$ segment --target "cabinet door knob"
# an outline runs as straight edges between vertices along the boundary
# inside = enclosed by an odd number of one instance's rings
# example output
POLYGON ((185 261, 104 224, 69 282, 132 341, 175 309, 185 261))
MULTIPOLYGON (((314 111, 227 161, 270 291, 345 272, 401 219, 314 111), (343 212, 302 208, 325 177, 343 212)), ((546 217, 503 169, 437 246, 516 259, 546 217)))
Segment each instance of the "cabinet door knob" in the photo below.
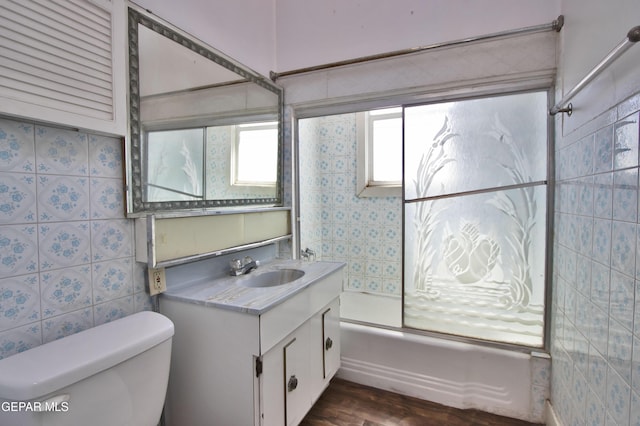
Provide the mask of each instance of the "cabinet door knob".
POLYGON ((325 349, 328 350, 333 346, 333 342, 331 338, 327 337, 326 341, 325 342, 325 349))
POLYGON ((296 389, 298 385, 298 380, 295 375, 292 375, 289 380, 287 386, 288 392, 290 392, 296 389))

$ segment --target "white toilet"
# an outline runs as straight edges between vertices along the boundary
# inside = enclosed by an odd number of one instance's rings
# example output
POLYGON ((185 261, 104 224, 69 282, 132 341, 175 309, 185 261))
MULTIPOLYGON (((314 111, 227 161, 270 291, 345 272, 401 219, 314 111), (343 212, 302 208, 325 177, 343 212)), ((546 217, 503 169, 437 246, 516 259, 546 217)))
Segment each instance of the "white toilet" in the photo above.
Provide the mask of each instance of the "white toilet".
POLYGON ((150 312, 140 312, 34 348, 0 360, 0 426, 37 426, 107 425, 156 426, 160 419, 168 382, 172 337, 174 333, 173 323, 161 314, 150 312))

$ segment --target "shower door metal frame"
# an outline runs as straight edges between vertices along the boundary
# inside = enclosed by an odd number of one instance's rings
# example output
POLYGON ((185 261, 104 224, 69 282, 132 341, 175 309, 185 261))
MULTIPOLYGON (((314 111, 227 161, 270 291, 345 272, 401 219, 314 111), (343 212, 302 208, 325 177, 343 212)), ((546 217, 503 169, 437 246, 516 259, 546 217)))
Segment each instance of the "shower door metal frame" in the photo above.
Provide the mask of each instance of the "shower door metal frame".
MULTIPOLYGON (((407 326, 405 322, 405 263, 405 238, 406 234, 405 209, 407 201, 404 197, 404 165, 403 163, 402 200, 402 257, 403 261, 402 276, 402 330, 430 336, 442 337, 457 341, 482 344, 488 346, 518 350, 523 352, 536 351, 548 351, 550 347, 550 318, 552 298, 553 250, 553 232, 555 189, 555 137, 553 117, 547 114, 547 141, 546 179, 522 184, 504 186, 498 189, 502 190, 517 189, 535 186, 546 185, 546 212, 544 270, 544 304, 542 346, 531 346, 507 342, 487 340, 475 337, 465 336, 407 326)), ((404 112, 405 108, 447 102, 454 102, 516 94, 536 92, 547 92, 547 112, 554 101, 554 86, 528 87, 520 87, 516 85, 503 91, 489 92, 468 96, 452 97, 446 96, 426 102, 415 102, 403 104, 403 130, 405 121, 404 112)), ((496 187, 466 191, 427 198, 430 200, 448 198, 492 192, 497 191, 496 187)), ((428 199, 422 198, 409 201, 412 203, 424 201, 428 199)), ((403 133, 403 162, 405 141, 403 133)))

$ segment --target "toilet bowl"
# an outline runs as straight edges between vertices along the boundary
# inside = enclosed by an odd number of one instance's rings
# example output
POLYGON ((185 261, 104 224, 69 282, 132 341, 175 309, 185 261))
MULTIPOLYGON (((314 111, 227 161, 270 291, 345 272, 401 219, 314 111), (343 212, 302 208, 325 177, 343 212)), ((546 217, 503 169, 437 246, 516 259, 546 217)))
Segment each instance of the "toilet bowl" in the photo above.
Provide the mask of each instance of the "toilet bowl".
POLYGON ((160 419, 168 382, 172 337, 174 333, 173 323, 161 314, 150 312, 140 312, 42 345, 21 353, 0 360, 0 425, 40 426, 107 425, 156 426, 160 419))

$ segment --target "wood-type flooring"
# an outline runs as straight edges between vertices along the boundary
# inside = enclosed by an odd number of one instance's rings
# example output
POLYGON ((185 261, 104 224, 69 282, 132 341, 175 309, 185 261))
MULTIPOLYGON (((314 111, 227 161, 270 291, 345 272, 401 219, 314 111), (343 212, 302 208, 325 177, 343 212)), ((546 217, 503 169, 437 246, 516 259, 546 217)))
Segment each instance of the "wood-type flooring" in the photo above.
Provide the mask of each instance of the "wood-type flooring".
POLYGON ((324 393, 303 420, 300 426, 481 426, 530 426, 535 424, 520 420, 499 416, 476 410, 461 410, 426 401, 358 384, 340 379, 334 378, 324 393))

